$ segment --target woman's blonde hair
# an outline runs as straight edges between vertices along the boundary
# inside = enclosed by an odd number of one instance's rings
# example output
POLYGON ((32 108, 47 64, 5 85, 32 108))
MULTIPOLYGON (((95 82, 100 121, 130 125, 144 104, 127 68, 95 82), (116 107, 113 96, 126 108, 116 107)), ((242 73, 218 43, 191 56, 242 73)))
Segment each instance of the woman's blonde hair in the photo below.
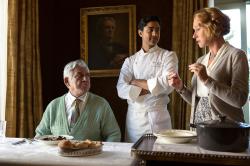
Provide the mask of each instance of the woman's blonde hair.
POLYGON ((206 34, 209 39, 212 39, 218 37, 223 36, 229 33, 230 31, 230 18, 219 10, 220 9, 212 7, 210 8, 204 8, 195 12, 194 14, 194 18, 198 18, 201 21, 202 25, 200 26, 203 26, 207 28, 207 32, 206 34))

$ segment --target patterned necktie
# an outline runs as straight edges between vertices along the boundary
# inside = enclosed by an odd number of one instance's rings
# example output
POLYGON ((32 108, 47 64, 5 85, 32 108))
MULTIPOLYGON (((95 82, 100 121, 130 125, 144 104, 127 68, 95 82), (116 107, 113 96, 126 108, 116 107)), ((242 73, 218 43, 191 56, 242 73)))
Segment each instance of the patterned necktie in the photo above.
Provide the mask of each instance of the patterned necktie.
POLYGON ((75 102, 75 107, 72 111, 71 122, 71 124, 75 124, 76 123, 79 116, 80 116, 80 112, 79 105, 81 101, 80 99, 75 99, 74 104, 75 102))

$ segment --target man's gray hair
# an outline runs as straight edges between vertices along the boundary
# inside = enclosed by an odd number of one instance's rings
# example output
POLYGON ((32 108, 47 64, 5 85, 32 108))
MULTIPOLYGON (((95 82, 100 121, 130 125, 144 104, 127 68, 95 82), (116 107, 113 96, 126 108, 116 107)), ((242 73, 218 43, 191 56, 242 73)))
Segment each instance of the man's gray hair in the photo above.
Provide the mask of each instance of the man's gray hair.
POLYGON ((77 59, 79 60, 72 61, 67 64, 64 68, 63 74, 63 78, 69 77, 72 76, 72 72, 71 72, 75 67, 76 69, 76 66, 82 67, 82 68, 87 70, 89 73, 89 69, 87 65, 82 59, 77 59))

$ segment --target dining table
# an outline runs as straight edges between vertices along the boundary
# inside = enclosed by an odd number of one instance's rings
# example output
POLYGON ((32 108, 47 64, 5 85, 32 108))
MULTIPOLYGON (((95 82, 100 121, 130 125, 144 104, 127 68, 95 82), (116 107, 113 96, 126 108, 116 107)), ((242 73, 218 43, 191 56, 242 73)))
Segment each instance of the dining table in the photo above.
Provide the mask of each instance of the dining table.
POLYGON ((103 142, 102 151, 100 154, 93 155, 89 156, 67 157, 61 156, 59 152, 59 147, 56 145, 48 145, 33 139, 13 138, 8 137, 0 142, 0 165, 9 166, 83 166, 81 165, 88 166, 124 166, 137 165, 136 161, 131 155, 131 151, 132 143, 114 142, 103 142))
POLYGON ((207 150, 200 147, 195 139, 188 143, 169 143, 161 142, 152 134, 144 134, 136 143, 114 142, 103 142, 101 153, 88 156, 71 156, 65 157, 60 154, 60 148, 56 145, 45 144, 42 142, 35 139, 17 138, 5 138, 4 141, 0 141, 0 165, 9 166, 83 166, 133 166, 138 165, 142 166, 159 165, 175 165, 196 166, 200 165, 205 166, 211 165, 216 166, 222 165, 227 166, 234 166, 249 165, 250 161, 250 147, 242 152, 222 152, 207 150))

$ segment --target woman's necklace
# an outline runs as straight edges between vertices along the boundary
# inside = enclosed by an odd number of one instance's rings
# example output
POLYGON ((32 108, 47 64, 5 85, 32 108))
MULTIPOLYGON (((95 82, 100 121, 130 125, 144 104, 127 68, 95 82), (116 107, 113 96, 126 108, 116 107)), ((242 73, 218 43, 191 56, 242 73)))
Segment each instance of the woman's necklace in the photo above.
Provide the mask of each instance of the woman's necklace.
POLYGON ((208 66, 211 64, 216 56, 216 54, 214 55, 211 53, 210 53, 208 62, 208 66))
POLYGON ((209 59, 210 60, 212 61, 216 56, 216 53, 214 56, 211 52, 210 54, 209 59))

